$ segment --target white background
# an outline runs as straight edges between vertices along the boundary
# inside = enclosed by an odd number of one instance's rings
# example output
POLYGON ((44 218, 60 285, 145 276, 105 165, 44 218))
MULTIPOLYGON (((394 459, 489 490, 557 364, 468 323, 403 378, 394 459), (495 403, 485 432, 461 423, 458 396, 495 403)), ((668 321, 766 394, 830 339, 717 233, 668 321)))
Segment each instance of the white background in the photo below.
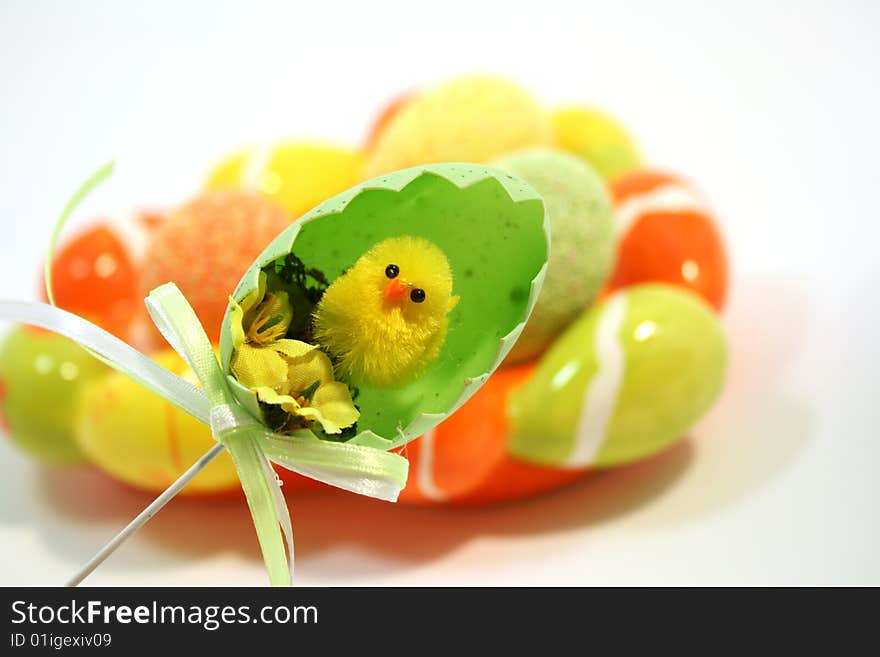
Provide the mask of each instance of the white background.
MULTIPOLYGON (((310 3, 37 2, 1 0, 0 8, 0 298, 32 298, 52 219, 83 176, 109 157, 118 158, 118 173, 78 217, 136 206, 169 206, 193 193, 212 162, 235 146, 287 136, 358 142, 376 109, 396 92, 476 70, 503 73, 526 84, 548 105, 574 100, 606 107, 632 129, 650 162, 690 175, 713 200, 726 234, 733 264, 732 296, 725 318, 733 353, 729 381, 720 403, 678 448, 651 461, 609 473, 529 502, 487 509, 413 509, 333 494, 293 501, 299 584, 425 584, 880 583, 880 439, 877 389, 878 118, 880 114, 880 5, 872 2, 564 2, 310 3)), ((0 584, 59 584, 149 500, 88 471, 39 467, 0 442, 0 584)), ((261 584, 266 582, 244 502, 210 503, 176 500, 88 581, 95 584, 261 584)))

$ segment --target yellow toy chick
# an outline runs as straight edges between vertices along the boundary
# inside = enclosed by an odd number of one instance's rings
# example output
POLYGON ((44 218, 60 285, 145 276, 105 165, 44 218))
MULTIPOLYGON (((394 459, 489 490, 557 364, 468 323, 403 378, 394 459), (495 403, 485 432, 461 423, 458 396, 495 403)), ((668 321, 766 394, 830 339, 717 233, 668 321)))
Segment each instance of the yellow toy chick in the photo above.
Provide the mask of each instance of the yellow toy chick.
POLYGON ((356 385, 393 387, 406 383, 417 375, 438 356, 446 336, 449 312, 458 304, 459 297, 452 294, 452 274, 447 258, 439 248, 423 238, 405 236, 385 239, 374 246, 327 288, 313 315, 315 341, 336 360, 338 376, 356 385))

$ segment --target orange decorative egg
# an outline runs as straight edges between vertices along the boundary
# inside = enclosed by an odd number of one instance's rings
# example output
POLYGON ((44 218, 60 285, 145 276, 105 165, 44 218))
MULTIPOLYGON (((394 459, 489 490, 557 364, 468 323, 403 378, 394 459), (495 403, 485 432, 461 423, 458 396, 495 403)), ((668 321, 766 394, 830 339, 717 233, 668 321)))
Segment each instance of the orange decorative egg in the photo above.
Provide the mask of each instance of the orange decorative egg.
POLYGON ((445 503, 482 504, 516 499, 554 488, 582 476, 584 472, 529 465, 510 456, 507 449, 510 432, 508 413, 508 399, 510 392, 524 383, 531 375, 536 365, 529 363, 498 370, 468 402, 431 432, 412 442, 402 451, 410 461, 410 474, 407 486, 401 493, 400 501, 404 503, 445 503))
MULTIPOLYGON (((54 296, 58 306, 88 319, 121 338, 127 339, 131 328, 142 309, 142 298, 139 293, 138 279, 145 251, 161 219, 158 214, 141 213, 98 222, 68 240, 56 251, 52 266, 52 284, 54 296)), ((40 284, 41 295, 46 301, 45 284, 40 284)))
POLYGON ((611 291, 639 283, 664 282, 683 286, 697 293, 717 310, 721 310, 726 299, 728 283, 728 265, 723 240, 708 205, 700 193, 680 177, 656 171, 641 170, 621 175, 610 183, 617 219, 618 241, 618 257, 616 267, 608 286, 611 291))
POLYGON ((555 468, 531 464, 506 454, 504 459, 495 465, 487 477, 471 492, 454 500, 455 505, 484 505, 512 501, 536 495, 556 489, 586 476, 591 471, 555 468))

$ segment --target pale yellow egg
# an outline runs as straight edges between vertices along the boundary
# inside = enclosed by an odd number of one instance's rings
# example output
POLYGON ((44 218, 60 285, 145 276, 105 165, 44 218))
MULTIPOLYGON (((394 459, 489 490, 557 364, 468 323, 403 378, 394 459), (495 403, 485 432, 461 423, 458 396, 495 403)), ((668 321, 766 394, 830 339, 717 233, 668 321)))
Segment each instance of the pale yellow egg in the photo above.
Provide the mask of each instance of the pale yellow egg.
POLYGON ((421 94, 406 103, 389 119, 367 156, 363 177, 368 178, 416 165, 439 162, 473 162, 482 163, 502 154, 522 148, 549 143, 551 136, 549 121, 539 105, 530 93, 508 80, 486 76, 458 78, 421 94))
MULTIPOLYGON (((111 372, 90 384, 80 395, 74 422, 74 436, 77 444, 93 464, 111 476, 136 488, 151 492, 162 492, 201 456, 215 444, 208 427, 121 373, 111 372)), ((181 493, 190 495, 222 493, 238 489, 239 483, 229 452, 224 452, 203 470, 181 493)), ((180 357, 170 349, 154 354, 154 361, 195 383, 195 378, 180 357)))

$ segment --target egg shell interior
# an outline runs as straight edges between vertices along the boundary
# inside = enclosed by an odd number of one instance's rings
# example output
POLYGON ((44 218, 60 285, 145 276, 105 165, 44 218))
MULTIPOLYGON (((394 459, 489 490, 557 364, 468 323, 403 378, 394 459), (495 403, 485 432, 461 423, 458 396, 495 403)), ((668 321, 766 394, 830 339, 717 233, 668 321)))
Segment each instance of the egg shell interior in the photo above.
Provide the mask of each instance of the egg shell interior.
MULTIPOLYGON (((437 360, 414 382, 395 388, 361 387, 357 402, 361 411, 357 436, 351 441, 387 449, 404 443, 424 433, 465 402, 475 392, 508 353, 530 313, 542 283, 548 254, 549 230, 541 197, 523 181, 496 169, 470 164, 441 164, 405 170, 367 182, 318 206, 276 239, 249 270, 233 296, 239 301, 258 285, 259 270, 292 252, 308 266, 319 269, 332 281, 376 243, 393 236, 412 235, 430 240, 447 255, 453 274, 453 290, 461 299, 450 315, 447 338, 437 360)), ((221 360, 228 373, 232 347, 227 314, 221 339, 221 360)), ((255 410, 254 396, 230 377, 233 390, 248 408, 255 410)))

